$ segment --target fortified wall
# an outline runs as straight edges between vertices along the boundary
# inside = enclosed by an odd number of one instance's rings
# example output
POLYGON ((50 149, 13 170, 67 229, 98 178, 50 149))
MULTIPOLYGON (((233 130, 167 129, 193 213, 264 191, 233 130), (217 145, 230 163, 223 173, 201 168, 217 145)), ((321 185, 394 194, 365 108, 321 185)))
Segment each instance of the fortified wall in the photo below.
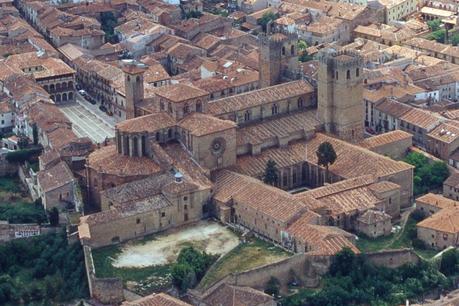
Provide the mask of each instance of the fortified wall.
POLYGON ((85 260, 86 272, 88 280, 89 289, 91 298, 95 299, 103 304, 117 304, 121 303, 124 299, 123 287, 123 283, 121 279, 117 278, 97 278, 95 274, 95 269, 92 256, 92 251, 90 247, 84 245, 83 247, 85 260))

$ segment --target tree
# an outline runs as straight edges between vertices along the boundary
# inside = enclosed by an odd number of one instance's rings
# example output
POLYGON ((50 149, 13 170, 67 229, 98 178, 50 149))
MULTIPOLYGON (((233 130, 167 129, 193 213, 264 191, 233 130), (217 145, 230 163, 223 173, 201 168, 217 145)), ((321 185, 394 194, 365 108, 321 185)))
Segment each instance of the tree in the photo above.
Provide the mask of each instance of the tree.
POLYGON ((269 281, 267 282, 265 291, 264 292, 268 294, 273 296, 277 296, 279 293, 280 283, 278 279, 274 277, 271 277, 269 281))
POLYGON ((458 46, 459 44, 459 33, 454 33, 451 37, 451 42, 453 46, 458 46))
POLYGON ((439 30, 441 25, 441 21, 438 19, 434 19, 436 20, 427 21, 427 24, 429 28, 432 32, 434 32, 439 30))
POLYGON ((21 136, 20 135, 17 143, 19 148, 20 149, 24 149, 28 146, 29 142, 29 140, 26 136, 22 135, 21 136))
POLYGON ((277 18, 276 14, 271 11, 264 13, 262 17, 258 20, 258 24, 262 26, 263 31, 265 32, 267 31, 267 27, 268 23, 272 22, 273 21, 277 18))
POLYGON ((108 11, 110 12, 103 12, 100 14, 101 22, 101 27, 105 34, 106 41, 113 43, 117 43, 118 41, 118 36, 114 33, 114 29, 117 25, 117 19, 113 13, 114 12, 108 11))
POLYGON ((423 194, 435 189, 441 188, 444 181, 448 176, 449 172, 446 163, 441 161, 437 161, 430 163, 427 157, 426 157, 421 153, 413 152, 408 154, 404 160, 406 162, 414 166, 414 176, 413 180, 414 186, 414 194, 417 195, 423 194))
POLYGON ((276 185, 278 182, 278 172, 277 165, 275 161, 270 159, 267 163, 265 168, 265 172, 263 178, 263 182, 270 185, 276 185))
POLYGON ((445 31, 444 29, 440 29, 440 30, 435 31, 429 34, 427 38, 431 40, 434 40, 440 43, 445 43, 445 31))
POLYGON ((440 269, 441 272, 446 275, 452 275, 457 271, 458 257, 458 253, 456 249, 452 249, 443 253, 441 258, 440 269))
POLYGON ((188 288, 192 288, 195 284, 196 283, 196 279, 195 274, 193 269, 190 265, 181 263, 177 264, 174 264, 172 268, 172 272, 171 272, 173 284, 183 292, 187 290, 188 288))
POLYGON ((302 52, 304 52, 308 47, 307 43, 303 40, 299 39, 301 40, 298 40, 297 45, 297 49, 302 52))
POLYGON ((52 209, 48 211, 48 215, 49 221, 51 226, 55 226, 54 227, 59 225, 59 212, 57 208, 55 207, 52 208, 52 209))
POLYGON ((320 144, 316 153, 318 160, 318 164, 324 167, 325 167, 326 171, 325 179, 326 183, 328 181, 329 167, 331 165, 336 161, 337 157, 336 153, 331 143, 327 142, 324 142, 320 144))

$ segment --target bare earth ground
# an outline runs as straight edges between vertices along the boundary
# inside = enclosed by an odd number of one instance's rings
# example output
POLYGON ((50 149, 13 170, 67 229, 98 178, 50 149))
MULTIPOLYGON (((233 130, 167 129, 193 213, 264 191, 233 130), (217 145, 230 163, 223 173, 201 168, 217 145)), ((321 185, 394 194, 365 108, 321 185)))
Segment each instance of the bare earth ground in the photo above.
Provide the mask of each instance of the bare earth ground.
POLYGON ((112 265, 117 268, 139 268, 151 266, 169 264, 175 261, 181 249, 186 246, 191 246, 204 251, 210 254, 225 254, 235 247, 239 244, 239 238, 230 230, 214 222, 202 221, 193 226, 182 228, 178 231, 171 233, 154 236, 154 240, 149 240, 145 239, 143 243, 135 242, 126 244, 121 247, 121 251, 113 260, 112 265))

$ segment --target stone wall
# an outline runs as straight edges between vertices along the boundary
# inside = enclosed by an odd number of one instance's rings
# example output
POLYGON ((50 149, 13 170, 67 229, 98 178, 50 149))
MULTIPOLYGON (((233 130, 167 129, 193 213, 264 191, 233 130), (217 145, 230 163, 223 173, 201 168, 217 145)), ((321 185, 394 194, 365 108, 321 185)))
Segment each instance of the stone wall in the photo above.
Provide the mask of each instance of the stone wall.
POLYGON ((367 257, 370 262, 377 266, 381 266, 389 268, 397 268, 406 264, 417 264, 420 260, 419 256, 411 249, 405 248, 406 249, 389 250, 385 250, 371 253, 367 253, 367 257))
POLYGON ((103 304, 117 304, 121 303, 124 299, 123 284, 122 280, 118 278, 97 278, 95 275, 95 268, 93 262, 91 247, 83 245, 85 259, 86 273, 88 278, 88 282, 90 294, 91 298, 95 299, 103 304))

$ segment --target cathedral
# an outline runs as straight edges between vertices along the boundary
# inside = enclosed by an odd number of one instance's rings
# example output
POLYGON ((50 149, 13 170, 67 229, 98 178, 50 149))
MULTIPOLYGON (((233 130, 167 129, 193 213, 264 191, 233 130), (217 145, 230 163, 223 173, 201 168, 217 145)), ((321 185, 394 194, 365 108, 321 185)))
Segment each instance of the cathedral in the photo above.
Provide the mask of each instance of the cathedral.
POLYGON ((261 38, 259 66, 261 88, 211 101, 204 91, 187 84, 173 84, 158 88, 154 97, 144 98, 143 75, 146 65, 130 60, 124 62, 127 120, 117 124, 115 141, 91 153, 86 162, 86 192, 91 208, 100 212, 82 217, 78 232, 83 242, 95 248, 142 236, 212 216, 225 223, 237 223, 278 243, 283 243, 283 237, 289 237, 289 247, 302 230, 309 230, 311 226, 334 225, 351 231, 360 212, 370 209, 382 210, 391 218, 398 218, 400 208, 409 205, 412 195, 412 167, 355 145, 363 139, 364 107, 362 96, 362 60, 359 55, 349 51, 326 50, 321 52, 317 93, 307 81, 299 79, 298 56, 296 48, 297 37, 291 34, 277 33, 261 38), (335 149, 338 157, 325 181, 325 171, 318 163, 316 153, 318 146, 325 141, 330 142, 335 149), (276 162, 279 180, 272 186, 265 185, 262 181, 266 165, 270 159, 276 162), (346 199, 347 207, 330 206, 332 194, 353 190, 346 199), (327 191, 312 193, 306 190, 294 196, 286 191, 307 186, 311 188, 323 187, 327 191), (373 175, 363 180, 358 178, 367 173, 373 175))

